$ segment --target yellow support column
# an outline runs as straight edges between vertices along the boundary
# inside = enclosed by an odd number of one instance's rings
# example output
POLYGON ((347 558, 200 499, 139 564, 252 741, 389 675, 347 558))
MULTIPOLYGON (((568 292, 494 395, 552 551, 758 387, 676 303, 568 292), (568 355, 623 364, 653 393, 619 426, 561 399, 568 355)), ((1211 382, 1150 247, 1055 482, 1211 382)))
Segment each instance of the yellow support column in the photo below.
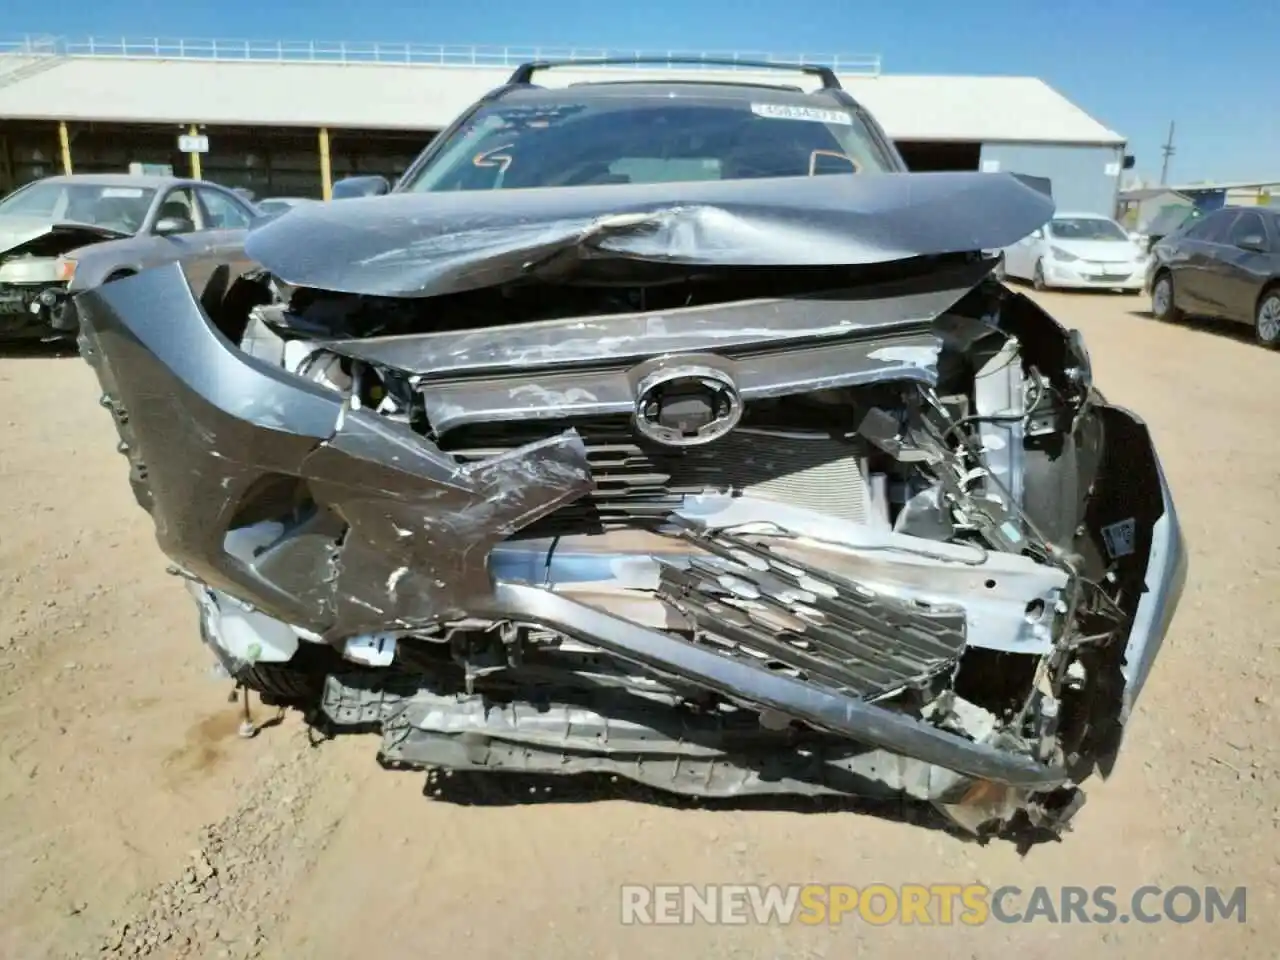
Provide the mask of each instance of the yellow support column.
POLYGON ((322 194, 324 201, 332 200, 332 186, 330 152, 330 141, 329 132, 326 127, 320 127, 318 133, 318 139, 321 175, 322 181, 322 194))
POLYGON ((71 154, 69 133, 67 125, 65 121, 60 121, 58 129, 62 164, 64 174, 71 174, 73 170, 71 154))
MULTIPOLYGON (((201 156, 199 152, 193 152, 189 154, 190 160, 190 171, 192 179, 202 179, 201 156)), ((188 134, 194 137, 200 135, 196 124, 190 124, 188 134)))

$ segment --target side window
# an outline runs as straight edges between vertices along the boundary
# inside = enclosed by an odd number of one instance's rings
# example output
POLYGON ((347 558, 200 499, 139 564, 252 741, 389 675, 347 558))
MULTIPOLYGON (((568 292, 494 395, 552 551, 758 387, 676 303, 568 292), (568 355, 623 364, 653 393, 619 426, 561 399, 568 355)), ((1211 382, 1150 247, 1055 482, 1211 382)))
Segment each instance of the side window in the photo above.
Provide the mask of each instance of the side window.
POLYGON ((1269 228, 1269 242, 1272 252, 1280 250, 1280 211, 1269 211, 1263 216, 1269 228))
POLYGON ((1242 211, 1232 225, 1227 242, 1237 246, 1242 240, 1251 239, 1255 241, 1260 238, 1265 246, 1267 242, 1267 232, 1261 215, 1253 211, 1242 211))
POLYGON ((1229 227, 1236 217, 1237 211, 1233 210, 1222 210, 1210 215, 1192 226, 1187 232, 1186 236, 1190 239, 1213 243, 1225 243, 1229 227))
POLYGON ((192 232, 197 229, 196 202, 192 188, 177 188, 170 191, 165 197, 157 213, 157 224, 164 220, 177 221, 180 229, 164 230, 167 234, 192 232))
POLYGON ((210 229, 238 229, 248 227, 250 223, 250 217, 235 201, 217 191, 206 189, 200 189, 200 196, 207 214, 206 227, 210 229))

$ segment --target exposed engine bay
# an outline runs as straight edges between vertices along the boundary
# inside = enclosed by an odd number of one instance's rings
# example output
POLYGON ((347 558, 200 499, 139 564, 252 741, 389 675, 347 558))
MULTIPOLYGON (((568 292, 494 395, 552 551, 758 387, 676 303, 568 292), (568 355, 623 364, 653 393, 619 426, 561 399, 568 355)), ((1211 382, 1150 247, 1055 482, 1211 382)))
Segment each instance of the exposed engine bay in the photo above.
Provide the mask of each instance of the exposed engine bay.
POLYGON ((0 282, 0 338, 23 339, 53 339, 67 336, 56 328, 56 322, 67 301, 68 270, 61 256, 89 244, 126 236, 120 232, 97 226, 68 223, 40 224, 28 228, 25 224, 17 229, 5 231, 5 223, 0 223, 0 282))
MULTIPOLYGON (((202 637, 239 681, 337 726, 381 731, 381 759, 394 766, 540 773, 604 772, 687 795, 838 794, 930 800, 963 827, 980 831, 1021 818, 1058 830, 1081 804, 1080 782, 1109 765, 1182 590, 1186 554, 1158 461, 1143 423, 1101 397, 1081 339, 989 276, 995 261, 979 253, 1048 218, 1052 203, 1011 177, 904 174, 919 190, 1003 190, 1005 216, 910 242, 861 225, 883 248, 802 253, 805 230, 853 228, 804 216, 813 185, 711 184, 696 205, 590 209, 625 193, 588 188, 536 190, 547 216, 517 210, 505 230, 488 198, 380 198, 289 214, 248 235, 248 267, 222 270, 218 295, 193 290, 176 264, 79 296, 82 351, 97 371, 131 465, 134 490, 200 609, 202 637), (324 222, 347 244, 326 277, 325 253, 290 255, 324 222), (439 236, 397 246, 394 224, 440 222, 439 236), (471 233, 449 226, 450 208, 466 201, 471 233), (407 203, 435 204, 433 220, 415 219, 407 203)), ((853 185, 844 210, 858 212, 865 185, 853 185)))

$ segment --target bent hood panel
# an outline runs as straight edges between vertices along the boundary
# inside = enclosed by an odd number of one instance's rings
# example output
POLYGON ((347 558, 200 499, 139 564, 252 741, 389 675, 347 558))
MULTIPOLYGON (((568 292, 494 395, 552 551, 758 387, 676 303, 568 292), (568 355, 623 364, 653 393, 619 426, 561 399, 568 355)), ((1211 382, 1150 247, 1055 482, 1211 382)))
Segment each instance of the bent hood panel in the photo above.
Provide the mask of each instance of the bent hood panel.
POLYGON ((624 259, 703 266, 821 266, 866 265, 930 255, 999 248, 1014 242, 1046 222, 1055 210, 1051 199, 1013 175, 973 173, 907 173, 414 194, 406 193, 297 208, 250 233, 245 252, 289 284, 376 296, 425 297, 502 284, 536 273, 538 266, 569 253, 584 259, 624 259))
POLYGON ((813 343, 923 331, 985 277, 994 261, 987 260, 948 266, 921 278, 883 286, 786 299, 742 301, 660 311, 567 318, 492 328, 327 341, 326 350, 422 377, 436 379, 599 363, 634 363, 651 356, 702 351, 729 353, 806 342, 813 343))
POLYGON ((120 239, 130 234, 96 225, 54 221, 46 217, 18 215, 0 215, 0 254, 18 252, 26 245, 51 233, 56 233, 63 242, 59 244, 62 254, 78 247, 106 240, 120 239))

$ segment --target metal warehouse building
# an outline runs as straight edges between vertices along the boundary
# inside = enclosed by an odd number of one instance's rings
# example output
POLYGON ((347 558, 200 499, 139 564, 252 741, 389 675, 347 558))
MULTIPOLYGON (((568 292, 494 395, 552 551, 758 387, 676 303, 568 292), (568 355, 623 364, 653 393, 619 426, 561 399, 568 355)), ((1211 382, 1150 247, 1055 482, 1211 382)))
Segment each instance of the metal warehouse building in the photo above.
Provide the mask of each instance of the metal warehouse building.
MULTIPOLYGON (((476 98, 505 82, 515 64, 528 60, 642 56, 634 51, 432 47, 397 44, 94 39, 79 42, 26 40, 0 46, 0 192, 53 173, 124 171, 134 164, 192 167, 208 179, 267 195, 327 196, 332 180, 359 172, 397 176, 423 146, 476 98), (208 137, 208 153, 183 155, 177 136, 193 133, 208 137)), ((885 75, 878 56, 808 58, 833 67, 846 88, 878 118, 914 170, 1006 170, 1051 178, 1058 208, 1111 214, 1115 209, 1126 141, 1042 81, 1033 77, 885 75)), ((806 79, 742 67, 664 64, 655 67, 569 68, 539 78, 548 84, 685 76, 764 83, 805 83, 806 79)), ((693 57, 789 61, 779 54, 707 54, 693 57)))

